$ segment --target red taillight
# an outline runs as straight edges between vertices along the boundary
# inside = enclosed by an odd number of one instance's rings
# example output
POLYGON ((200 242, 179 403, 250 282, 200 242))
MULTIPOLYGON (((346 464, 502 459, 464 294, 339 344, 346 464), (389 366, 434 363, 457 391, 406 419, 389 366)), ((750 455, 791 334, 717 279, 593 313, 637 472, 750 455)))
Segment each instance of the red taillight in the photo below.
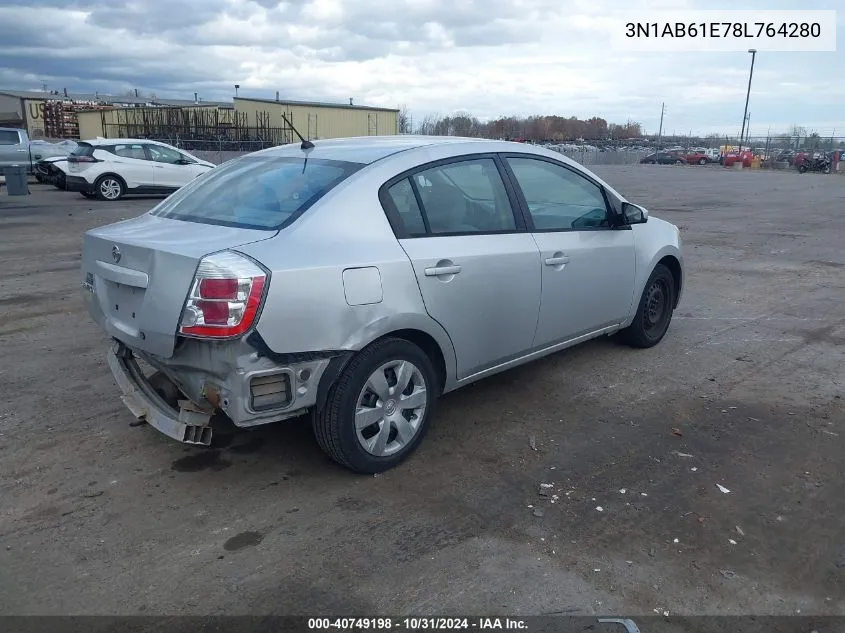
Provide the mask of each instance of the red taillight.
POLYGON ((202 297, 208 299, 219 299, 236 300, 238 289, 238 279, 212 279, 208 278, 200 280, 199 289, 202 297))
POLYGON ((252 327, 260 309, 266 286, 266 272, 250 259, 232 252, 223 252, 203 258, 200 264, 183 311, 179 331, 182 335, 207 338, 228 338, 242 335, 252 327))

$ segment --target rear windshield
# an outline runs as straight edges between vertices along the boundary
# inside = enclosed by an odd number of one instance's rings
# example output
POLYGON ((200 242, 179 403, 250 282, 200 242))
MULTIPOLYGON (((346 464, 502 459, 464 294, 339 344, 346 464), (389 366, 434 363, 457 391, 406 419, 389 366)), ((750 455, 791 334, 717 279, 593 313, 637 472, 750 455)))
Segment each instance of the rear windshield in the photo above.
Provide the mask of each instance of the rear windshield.
POLYGON ((278 230, 289 224, 338 184, 361 168, 362 164, 322 159, 286 158, 263 156, 245 156, 210 170, 207 174, 173 194, 151 213, 159 217, 210 224, 264 230, 278 230))
POLYGON ((83 143, 78 143, 76 148, 71 152, 71 155, 76 156, 92 156, 94 151, 94 146, 88 143, 81 142, 83 143))

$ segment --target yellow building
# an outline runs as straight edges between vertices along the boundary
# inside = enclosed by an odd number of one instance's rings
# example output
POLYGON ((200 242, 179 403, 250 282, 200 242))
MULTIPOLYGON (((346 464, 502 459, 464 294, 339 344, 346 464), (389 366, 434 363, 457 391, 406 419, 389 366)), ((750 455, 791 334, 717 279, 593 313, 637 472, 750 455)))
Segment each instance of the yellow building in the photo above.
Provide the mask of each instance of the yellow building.
POLYGON ((246 126, 254 127, 286 128, 283 114, 302 136, 310 140, 375 135, 381 136, 399 134, 399 109, 394 109, 344 104, 338 104, 235 97, 234 102, 235 110, 240 114, 246 114, 246 126))

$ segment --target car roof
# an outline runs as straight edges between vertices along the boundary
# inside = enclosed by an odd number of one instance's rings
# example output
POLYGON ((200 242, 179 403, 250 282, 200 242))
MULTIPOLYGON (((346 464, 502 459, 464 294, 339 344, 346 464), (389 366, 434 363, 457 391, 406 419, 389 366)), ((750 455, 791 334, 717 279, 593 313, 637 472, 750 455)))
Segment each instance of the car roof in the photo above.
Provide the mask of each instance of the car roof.
MULTIPOLYGON (((397 153, 420 148, 455 144, 476 143, 480 145, 501 145, 501 142, 486 139, 459 137, 411 135, 395 135, 391 136, 371 136, 317 140, 312 141, 315 147, 308 151, 308 157, 369 164, 397 153)), ((255 153, 263 156, 274 157, 303 156, 303 151, 299 142, 266 149, 255 153)), ((512 143, 511 144, 525 149, 526 144, 512 143)), ((478 152, 503 150, 485 149, 481 147, 478 152)))
POLYGON ((167 145, 167 144, 157 141, 149 139, 121 138, 98 138, 94 139, 86 139, 77 142, 80 143, 86 143, 93 146, 121 144, 135 143, 144 144, 167 145))

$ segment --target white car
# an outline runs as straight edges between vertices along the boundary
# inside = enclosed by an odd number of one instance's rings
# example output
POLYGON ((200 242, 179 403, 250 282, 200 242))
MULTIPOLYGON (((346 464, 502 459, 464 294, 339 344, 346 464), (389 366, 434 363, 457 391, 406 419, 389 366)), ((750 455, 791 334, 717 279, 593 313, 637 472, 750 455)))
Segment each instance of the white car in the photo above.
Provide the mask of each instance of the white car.
POLYGON ((200 159, 174 147, 157 141, 133 139, 96 139, 79 142, 77 148, 68 158, 66 185, 67 191, 78 191, 87 197, 111 201, 117 200, 128 194, 170 194, 204 173, 214 168, 214 164, 200 159))

